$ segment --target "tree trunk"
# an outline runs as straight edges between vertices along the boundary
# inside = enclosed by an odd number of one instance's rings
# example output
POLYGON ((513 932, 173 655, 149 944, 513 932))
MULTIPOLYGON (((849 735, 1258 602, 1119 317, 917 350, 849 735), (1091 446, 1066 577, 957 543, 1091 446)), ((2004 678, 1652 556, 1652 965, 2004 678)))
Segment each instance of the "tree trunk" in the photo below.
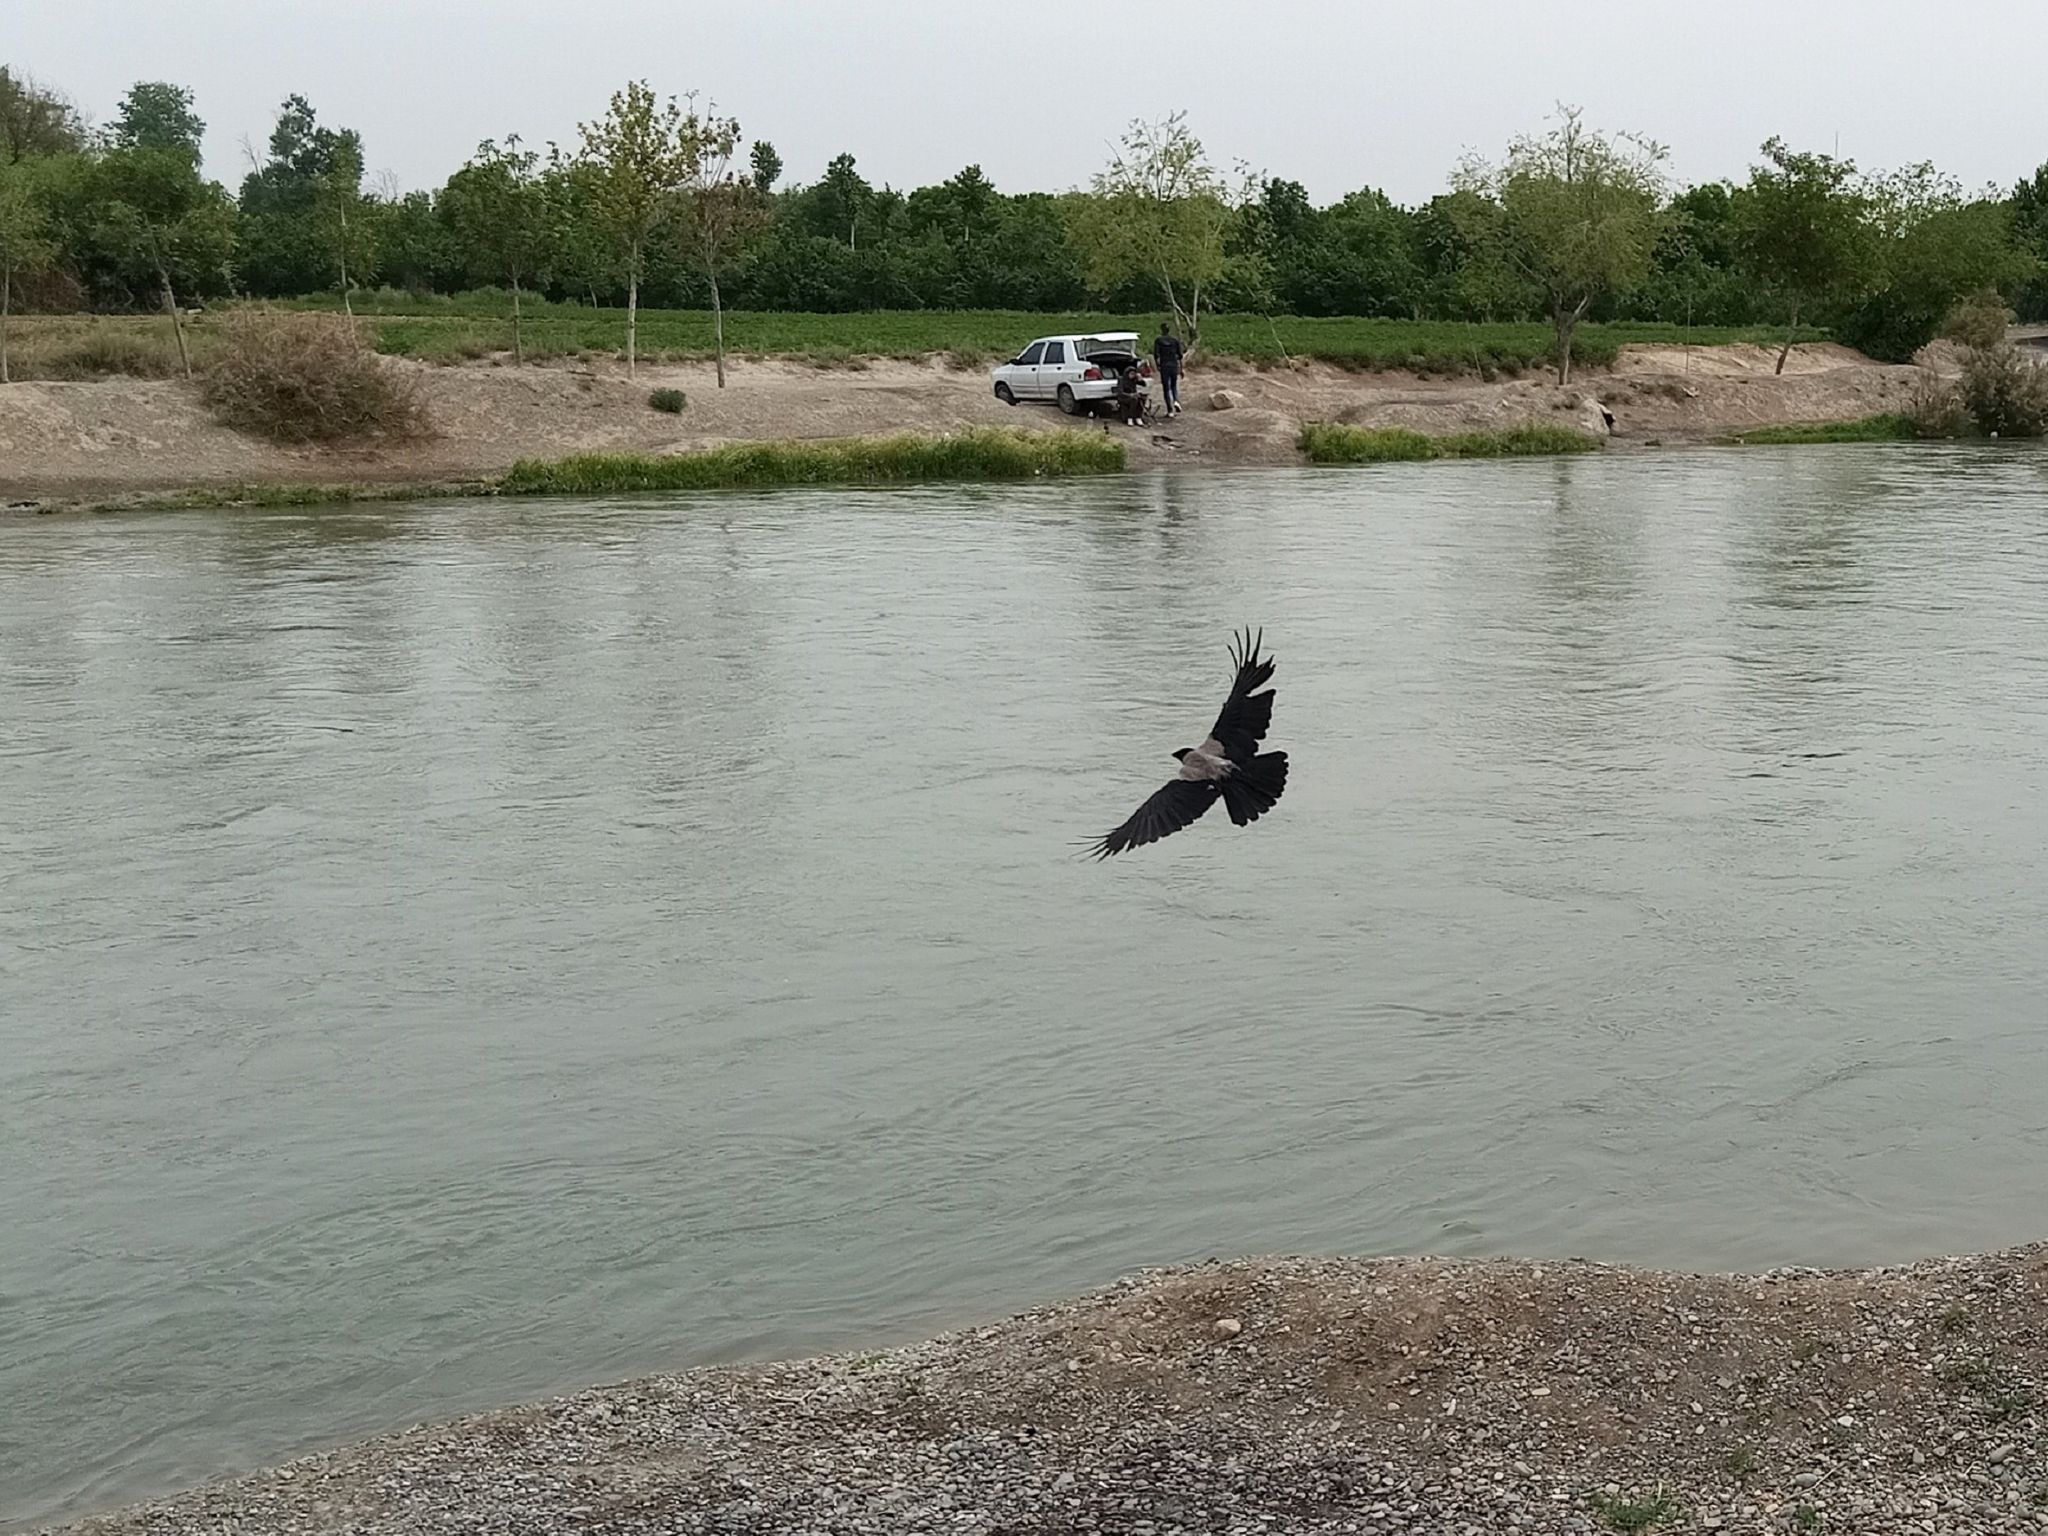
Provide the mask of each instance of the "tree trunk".
POLYGON ((1779 355, 1774 372, 1774 377, 1782 374, 1794 342, 1798 325, 1799 307, 1796 298, 1792 306, 1788 330, 1784 345, 1779 355))
POLYGON ((338 253, 340 289, 345 315, 352 324, 353 318, 352 306, 349 291, 349 283, 346 257, 347 241, 347 226, 345 210, 341 216, 341 238, 338 253))
POLYGON ((1560 301, 1553 303, 1553 317, 1557 332, 1558 380, 1560 387, 1569 382, 1571 362, 1571 345, 1578 324, 1591 301, 1590 295, 1569 309, 1560 301))
POLYGON ((8 344, 8 323, 11 310, 11 285, 12 267, 11 263, 0 262, 0 385, 10 383, 8 344))
POLYGON ((523 365, 523 346, 521 300, 521 290, 518 277, 515 272, 512 276, 514 347, 515 359, 515 366, 523 365))
POLYGON ((184 377, 189 381, 193 375, 172 283, 166 270, 160 265, 159 272, 165 307, 173 325, 176 342, 184 377))
POLYGON ((722 303, 715 268, 707 262, 707 274, 709 278, 714 315, 715 358, 717 387, 721 389, 726 386, 722 323, 722 303))
POLYGON ((628 316, 626 357, 630 379, 636 372, 637 309, 637 260, 634 269, 629 275, 628 316))
POLYGON ((1183 352, 1184 361, 1193 355, 1197 338, 1190 320, 1189 311, 1183 309, 1170 276, 1162 270, 1160 276, 1162 290, 1174 323, 1181 335, 1185 338, 1183 352))

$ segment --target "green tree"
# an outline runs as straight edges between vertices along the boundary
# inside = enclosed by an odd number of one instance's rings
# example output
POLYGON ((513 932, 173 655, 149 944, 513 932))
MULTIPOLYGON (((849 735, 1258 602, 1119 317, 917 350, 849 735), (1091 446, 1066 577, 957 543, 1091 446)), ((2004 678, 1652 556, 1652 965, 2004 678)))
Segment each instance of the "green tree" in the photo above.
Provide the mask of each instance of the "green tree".
POLYGON ((1733 205, 1738 257, 1743 270, 1761 286, 1779 296, 1787 311, 1787 334, 1774 371, 1782 375, 1803 312, 1810 315, 1828 303, 1849 304, 1859 298, 1873 275, 1876 255, 1867 202, 1858 188, 1854 164, 1822 154, 1794 152, 1775 136, 1761 146, 1766 163, 1752 167, 1749 182, 1733 205))
POLYGON ((1636 286, 1649 271, 1663 198, 1663 146, 1628 134, 1608 138, 1585 128, 1579 109, 1563 107, 1553 130, 1513 141, 1500 167, 1469 159, 1456 176, 1459 187, 1493 199, 1501 215, 1496 235, 1505 258, 1540 298, 1556 328, 1559 383, 1569 382, 1571 344, 1576 328, 1595 299, 1636 286))
POLYGON ((366 278, 375 260, 376 225, 361 187, 364 171, 360 139, 351 133, 338 141, 326 167, 315 179, 313 206, 323 245, 331 255, 345 316, 353 320, 351 285, 366 278))
POLYGON ((523 363, 522 288, 545 275, 552 243, 553 215, 537 152, 521 149, 518 135, 511 135, 502 147, 486 139, 468 164, 451 177, 440 199, 461 255, 473 273, 485 274, 488 281, 505 281, 511 288, 515 363, 523 363))
POLYGON ((378 238, 379 266, 385 280, 418 296, 458 285, 463 278, 451 230, 430 193, 414 190, 393 201, 381 205, 378 238))
POLYGON ((88 135, 85 121, 74 105, 58 91, 40 84, 34 77, 0 64, 0 161, 13 165, 29 158, 81 152, 86 146, 88 135))
POLYGON ((762 195, 771 194, 784 169, 782 158, 771 143, 765 140, 757 140, 751 147, 749 158, 752 185, 762 195))
POLYGON ((713 311, 717 386, 723 388, 726 384, 720 276, 747 240, 768 223, 761 191, 753 181, 736 176, 731 168, 742 137, 738 119, 719 117, 713 104, 700 117, 693 97, 678 139, 684 151, 682 183, 685 217, 679 222, 685 243, 707 277, 713 311))
POLYGON ((1198 348, 1204 291, 1223 279, 1232 262, 1226 245, 1236 201, 1249 201, 1248 192, 1233 192, 1214 168, 1181 112, 1155 122, 1132 121, 1106 167, 1092 179, 1093 196, 1074 204, 1073 236, 1094 281, 1105 287, 1138 279, 1154 285, 1183 335, 1190 357, 1198 348))
POLYGON ((593 171, 590 183, 591 209, 611 237, 628 287, 627 358, 629 376, 636 371, 638 289, 646 267, 648 248, 658 231, 676 215, 687 161, 682 110, 672 97, 662 105, 644 81, 635 81, 613 95, 605 118, 581 126, 584 159, 593 171))
POLYGON ((2048 164, 2044 164, 2029 178, 2017 184, 2007 201, 2016 239, 2036 263, 2036 274, 2024 284, 2019 299, 2019 318, 2029 321, 2048 319, 2048 283, 2041 274, 2048 271, 2048 164))
POLYGON ((119 148, 176 150, 187 154, 195 164, 199 163, 205 124, 194 112, 192 91, 168 82, 138 82, 128 91, 117 112, 112 131, 112 143, 119 148))
POLYGON ((610 292, 617 282, 617 264, 611 234, 597 212, 599 172, 586 161, 566 156, 551 143, 544 178, 546 198, 555 215, 551 256, 552 280, 557 287, 598 305, 601 291, 610 292))
POLYGON ((28 171, 18 163, 0 160, 0 384, 11 383, 8 332, 16 274, 36 272, 55 257, 56 247, 48 237, 48 219, 29 183, 28 171))
MULTIPOLYGON (((343 219, 353 211, 358 226, 365 225, 360 188, 363 160, 362 141, 354 130, 322 127, 306 98, 295 94, 284 101, 270 137, 268 159, 243 180, 239 205, 243 223, 242 267, 248 287, 257 293, 275 296, 308 294, 334 285, 338 254, 360 271, 364 252, 337 241, 343 219)), ((367 229, 350 229, 350 238, 360 241, 375 233, 367 229)))
POLYGON ((1506 258, 1502 210, 1491 197, 1468 189, 1438 194, 1414 214, 1415 239, 1421 275, 1416 301, 1421 317, 1489 322, 1507 316, 1522 317, 1529 304, 1528 286, 1506 258))
POLYGON ((165 311, 171 321, 184 373, 189 379, 191 368, 177 300, 176 275, 223 270, 231 259, 234 241, 234 209, 221 186, 203 180, 194 161, 180 149, 138 148, 110 151, 96 167, 99 241, 125 279, 156 282, 165 311))
POLYGON ((2035 259, 2015 239, 2011 209, 2002 199, 1967 196, 1959 182, 1925 162, 1867 181, 1863 187, 1876 244, 1876 277, 1866 296, 1843 315, 1835 327, 1843 340, 1883 360, 1903 362, 1938 334, 1948 314, 1963 298, 1982 289, 2014 290, 2037 270, 2035 259))

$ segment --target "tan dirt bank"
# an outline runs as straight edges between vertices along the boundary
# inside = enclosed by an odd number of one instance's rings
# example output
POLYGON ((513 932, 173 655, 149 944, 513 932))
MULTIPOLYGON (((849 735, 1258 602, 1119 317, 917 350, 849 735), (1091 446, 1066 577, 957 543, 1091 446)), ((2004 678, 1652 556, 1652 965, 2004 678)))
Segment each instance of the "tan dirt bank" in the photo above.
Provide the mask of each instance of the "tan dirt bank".
POLYGON ((1869 1271, 1695 1277, 1569 1262, 1319 1259, 1250 1260, 1136 1274, 1106 1290, 1002 1323, 883 1353, 656 1377, 401 1433, 74 1527, 77 1536, 456 1533, 953 1533, 957 1536, 1172 1536, 1176 1533, 1530 1533, 1663 1532, 2036 1533, 2048 1528, 2042 1389, 2048 1372, 2048 1247, 1869 1271))
MULTIPOLYGON (((846 370, 761 359, 736 363, 728 390, 715 389, 708 365, 648 367, 630 382, 617 368, 473 366, 420 368, 436 432, 427 442, 368 452, 282 449, 214 423, 190 386, 172 380, 16 384, 0 390, 0 502, 45 504, 156 491, 260 482, 435 481, 489 475, 519 459, 595 451, 681 452, 732 440, 827 437, 998 424, 1103 431, 1102 423, 1069 421, 1047 406, 1006 407, 993 398, 985 377, 929 362, 878 361, 846 370), (660 385, 686 389, 689 406, 679 417, 649 410, 646 395, 660 385)), ((1900 407, 1911 388, 1913 369, 1880 365, 1838 346, 1814 345, 1796 350, 1784 376, 1772 376, 1773 352, 1758 347, 1626 349, 1614 370, 1587 374, 1562 390, 1544 377, 1494 383, 1350 373, 1318 364, 1268 372, 1198 365, 1185 380, 1186 414, 1141 430, 1113 427, 1132 443, 1132 463, 1278 464, 1300 462, 1295 437, 1306 419, 1404 426, 1435 433, 1504 427, 1530 418, 1600 426, 1597 398, 1614 415, 1617 444, 1693 441, 1760 424, 1856 418, 1900 407), (1210 399, 1220 389, 1238 397, 1235 409, 1212 410, 1210 399)))

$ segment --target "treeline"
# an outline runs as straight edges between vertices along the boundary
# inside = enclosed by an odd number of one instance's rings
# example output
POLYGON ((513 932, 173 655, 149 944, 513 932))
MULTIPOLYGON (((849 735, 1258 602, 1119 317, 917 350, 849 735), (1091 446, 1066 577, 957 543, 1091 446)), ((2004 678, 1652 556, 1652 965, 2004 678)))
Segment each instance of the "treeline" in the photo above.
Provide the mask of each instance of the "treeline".
POLYGON ((2024 318, 2048 320, 2048 165, 2009 192, 1971 191, 1927 164, 1881 175, 1771 139, 1744 181, 1672 187, 1660 146, 1590 131, 1573 112, 1510 146, 1499 162, 1462 164, 1444 193, 1408 208, 1367 187, 1320 207, 1292 180, 1220 174, 1181 118, 1134 126, 1087 190, 1002 193, 972 164, 941 183, 905 191, 869 181, 851 154, 836 156, 814 181, 791 184, 770 141, 742 138, 738 122, 631 85, 569 145, 534 151, 514 137, 486 143, 437 190, 406 192, 369 183, 361 134, 325 123, 301 96, 285 100, 266 148, 234 191, 201 172, 201 123, 190 92, 163 81, 137 84, 98 130, 57 90, 0 67, 0 306, 131 310, 191 297, 289 298, 381 285, 432 295, 490 286, 572 302, 793 311, 989 308, 1043 311, 1162 309, 1197 335, 1205 311, 1483 321, 1543 318, 1556 324, 1562 356, 1580 320, 1648 320, 1706 325, 1820 325, 1884 358, 1909 357, 1962 297, 1994 290, 2024 318))

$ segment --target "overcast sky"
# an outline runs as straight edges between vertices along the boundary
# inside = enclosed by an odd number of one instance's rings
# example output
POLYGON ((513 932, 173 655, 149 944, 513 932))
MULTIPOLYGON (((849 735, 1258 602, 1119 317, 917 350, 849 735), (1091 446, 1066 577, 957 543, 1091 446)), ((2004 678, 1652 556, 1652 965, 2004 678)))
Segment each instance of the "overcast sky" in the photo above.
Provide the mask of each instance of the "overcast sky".
POLYGON ((2048 159, 2048 97, 2035 68, 2048 14, 2043 0, 1629 0, 1428 0, 1390 5, 1373 0, 1156 0, 1092 4, 941 0, 0 0, 0 60, 64 89, 101 121, 135 79, 170 79, 196 91, 210 174, 237 184, 287 92, 307 95, 325 122, 362 131, 369 167, 408 188, 435 186, 487 136, 568 142, 625 79, 644 76, 662 93, 701 89, 782 152, 790 179, 811 180, 834 153, 851 151, 869 179, 905 187, 940 179, 974 161, 1005 191, 1083 185, 1122 122, 1183 107, 1214 157, 1301 180, 1319 202, 1370 184, 1407 203, 1433 195, 1466 148, 1491 153, 1564 101, 1581 104, 1596 127, 1635 129, 1669 145, 1681 179, 1738 177, 1769 134, 1879 168, 1929 158, 1970 184, 2011 183, 2048 159))

